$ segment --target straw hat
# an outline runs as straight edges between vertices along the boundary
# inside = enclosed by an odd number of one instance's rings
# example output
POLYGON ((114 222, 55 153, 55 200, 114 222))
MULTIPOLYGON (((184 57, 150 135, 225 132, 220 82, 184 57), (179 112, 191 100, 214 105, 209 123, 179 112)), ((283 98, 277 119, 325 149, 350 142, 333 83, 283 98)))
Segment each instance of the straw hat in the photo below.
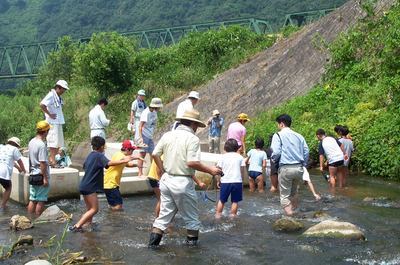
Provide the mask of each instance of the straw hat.
POLYGON ((212 115, 213 116, 220 115, 220 112, 216 109, 217 110, 213 110, 212 115))
POLYGON ((154 108, 161 108, 163 107, 162 100, 159 98, 153 98, 151 101, 151 102, 149 106, 149 107, 154 108))
POLYGON ((249 119, 247 114, 243 113, 240 113, 237 117, 238 120, 246 121, 250 121, 250 119, 249 119))
POLYGON ((39 132, 41 132, 48 131, 51 127, 49 123, 47 121, 43 120, 38 122, 37 122, 36 126, 36 130, 39 132))
POLYGON ((19 147, 20 147, 20 139, 16 137, 12 137, 8 139, 7 142, 11 142, 15 144, 19 147))
POLYGON ((189 110, 185 111, 182 117, 176 117, 176 120, 180 121, 182 120, 186 120, 193 121, 198 123, 199 127, 206 127, 206 124, 201 121, 200 118, 200 114, 197 110, 193 109, 191 110, 189 110))

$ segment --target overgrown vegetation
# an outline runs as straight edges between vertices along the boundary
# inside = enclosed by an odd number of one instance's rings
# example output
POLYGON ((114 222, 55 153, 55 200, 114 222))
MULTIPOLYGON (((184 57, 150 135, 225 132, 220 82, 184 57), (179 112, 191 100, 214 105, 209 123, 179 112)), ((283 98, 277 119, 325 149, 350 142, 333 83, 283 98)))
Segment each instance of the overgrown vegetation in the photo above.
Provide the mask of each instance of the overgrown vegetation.
POLYGON ((190 1, 172 0, 168 1, 160 0, 149 1, 145 0, 130 1, 88 0, 84 1, 68 0, 61 1, 47 0, 37 0, 33 1, 21 0, 0 0, 0 45, 7 45, 24 43, 36 41, 45 41, 54 40, 64 35, 69 35, 75 38, 91 36, 93 32, 108 31, 115 31, 122 32, 163 27, 161 28, 205 22, 254 17, 268 20, 276 28, 282 27, 286 14, 298 12, 335 7, 342 5, 347 0, 305 0, 301 1, 293 0, 278 1, 272 0, 232 0, 218 1, 204 0, 190 1))
POLYGON ((400 4, 398 4, 378 19, 371 14, 349 32, 340 36, 329 48, 332 58, 327 73, 323 82, 306 95, 292 100, 283 105, 262 114, 251 123, 249 145, 253 142, 255 135, 262 136, 266 138, 276 130, 275 118, 282 113, 287 113, 291 115, 294 121, 293 128, 305 136, 316 159, 317 141, 315 137, 315 131, 319 128, 323 128, 334 136, 333 127, 337 124, 344 124, 349 126, 356 148, 353 160, 355 168, 361 169, 372 176, 381 176, 391 179, 400 179, 400 47, 400 4))
MULTIPOLYGON (((235 26, 199 33, 192 33, 173 46, 146 50, 138 48, 135 40, 120 35, 116 33, 103 33, 95 34, 87 45, 79 45, 66 36, 60 42, 60 50, 50 55, 47 65, 41 70, 38 78, 25 84, 17 93, 15 97, 2 95, 0 99, 0 103, 4 108, 0 115, 0 124, 7 124, 0 127, 0 141, 3 142, 12 135, 22 138, 24 145, 33 136, 35 122, 43 117, 39 107, 39 102, 45 95, 58 79, 66 79, 69 83, 71 89, 64 94, 66 123, 64 129, 68 147, 89 138, 87 117, 89 110, 101 96, 108 96, 110 103, 107 109, 107 116, 111 118, 112 130, 107 133, 117 139, 129 136, 126 127, 131 104, 138 89, 143 88, 147 90, 149 100, 154 96, 160 97, 166 102, 170 101, 177 95, 209 80, 215 75, 238 64, 248 57, 256 52, 272 45, 276 38, 265 35, 258 35, 246 28, 235 26)), ((166 117, 161 114, 161 124, 166 117)))

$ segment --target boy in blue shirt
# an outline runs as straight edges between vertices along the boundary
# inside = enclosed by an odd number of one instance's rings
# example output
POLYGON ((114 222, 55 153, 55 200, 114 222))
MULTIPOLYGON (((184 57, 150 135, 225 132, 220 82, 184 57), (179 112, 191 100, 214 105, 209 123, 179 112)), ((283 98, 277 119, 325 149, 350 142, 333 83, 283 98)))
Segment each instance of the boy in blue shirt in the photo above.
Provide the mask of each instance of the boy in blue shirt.
POLYGON ((258 137, 255 141, 255 149, 252 149, 247 153, 246 164, 249 164, 249 173, 248 171, 249 179, 249 186, 250 192, 255 192, 255 186, 257 183, 257 188, 260 193, 264 192, 264 186, 263 169, 266 169, 267 155, 263 149, 264 145, 264 140, 258 137))
POLYGON ((83 232, 82 226, 85 224, 91 224, 94 215, 98 212, 99 206, 97 195, 97 192, 103 191, 104 175, 104 168, 108 168, 110 166, 115 166, 126 163, 134 159, 130 156, 126 156, 122 159, 117 161, 111 161, 106 158, 104 154, 105 145, 105 141, 101 136, 96 136, 91 139, 92 151, 86 159, 83 166, 85 171, 85 173, 79 187, 79 192, 83 195, 87 210, 80 219, 74 226, 69 227, 69 231, 74 232, 83 232))

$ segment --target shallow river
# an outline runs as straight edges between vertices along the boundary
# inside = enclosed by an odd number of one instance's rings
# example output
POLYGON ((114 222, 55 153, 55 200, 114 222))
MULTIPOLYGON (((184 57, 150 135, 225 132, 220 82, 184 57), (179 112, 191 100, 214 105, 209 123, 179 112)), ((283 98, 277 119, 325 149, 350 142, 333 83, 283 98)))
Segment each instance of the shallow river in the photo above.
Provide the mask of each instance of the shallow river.
MULTIPOLYGON (((218 221, 214 219, 215 203, 199 199, 200 213, 202 224, 199 246, 194 248, 184 246, 185 233, 182 220, 178 214, 170 233, 163 238, 161 249, 155 250, 148 249, 149 230, 153 220, 153 209, 156 199, 152 196, 137 196, 124 199, 125 211, 116 213, 109 211, 105 199, 101 199, 101 209, 94 219, 96 225, 94 231, 82 233, 68 233, 62 248, 73 252, 83 251, 85 256, 96 257, 100 264, 313 264, 400 264, 400 184, 361 176, 350 176, 349 187, 343 190, 338 190, 335 197, 328 193, 327 184, 317 172, 310 173, 317 190, 325 197, 317 203, 305 186, 301 186, 300 195, 301 200, 300 209, 307 217, 317 210, 322 210, 337 220, 350 222, 360 227, 365 233, 367 241, 328 239, 313 239, 300 237, 301 232, 289 234, 272 231, 272 223, 283 215, 279 205, 279 197, 268 192, 264 194, 251 194, 245 191, 244 200, 239 207, 239 218, 232 220, 225 218, 218 221), (366 202, 362 201, 366 197, 382 197, 391 198, 366 202)), ((60 235, 66 224, 37 224, 33 229, 21 232, 13 232, 8 229, 8 221, 13 214, 26 214, 23 206, 11 203, 9 209, 0 213, 0 246, 9 245, 21 234, 29 234, 34 237, 35 247, 27 248, 27 252, 19 252, 0 264, 22 264, 33 257, 51 250, 39 245, 41 239, 44 243, 53 235, 60 235)), ((84 204, 78 200, 62 200, 48 204, 56 204, 63 210, 74 215, 73 220, 75 223, 84 209, 84 204)), ((300 220, 308 227, 321 221, 316 219, 308 218, 300 220)))

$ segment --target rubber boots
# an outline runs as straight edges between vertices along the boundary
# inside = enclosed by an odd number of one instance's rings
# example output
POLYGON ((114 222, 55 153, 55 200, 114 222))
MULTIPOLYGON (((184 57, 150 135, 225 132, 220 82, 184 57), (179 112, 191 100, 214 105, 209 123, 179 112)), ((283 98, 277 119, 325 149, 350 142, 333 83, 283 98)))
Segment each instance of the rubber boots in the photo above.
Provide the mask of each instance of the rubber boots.
POLYGON ((159 246, 160 242, 162 238, 162 234, 158 234, 158 233, 151 232, 148 247, 155 247, 159 246))
POLYGON ((198 241, 198 237, 193 237, 187 236, 187 238, 185 242, 186 245, 190 247, 195 246, 197 246, 198 241))

